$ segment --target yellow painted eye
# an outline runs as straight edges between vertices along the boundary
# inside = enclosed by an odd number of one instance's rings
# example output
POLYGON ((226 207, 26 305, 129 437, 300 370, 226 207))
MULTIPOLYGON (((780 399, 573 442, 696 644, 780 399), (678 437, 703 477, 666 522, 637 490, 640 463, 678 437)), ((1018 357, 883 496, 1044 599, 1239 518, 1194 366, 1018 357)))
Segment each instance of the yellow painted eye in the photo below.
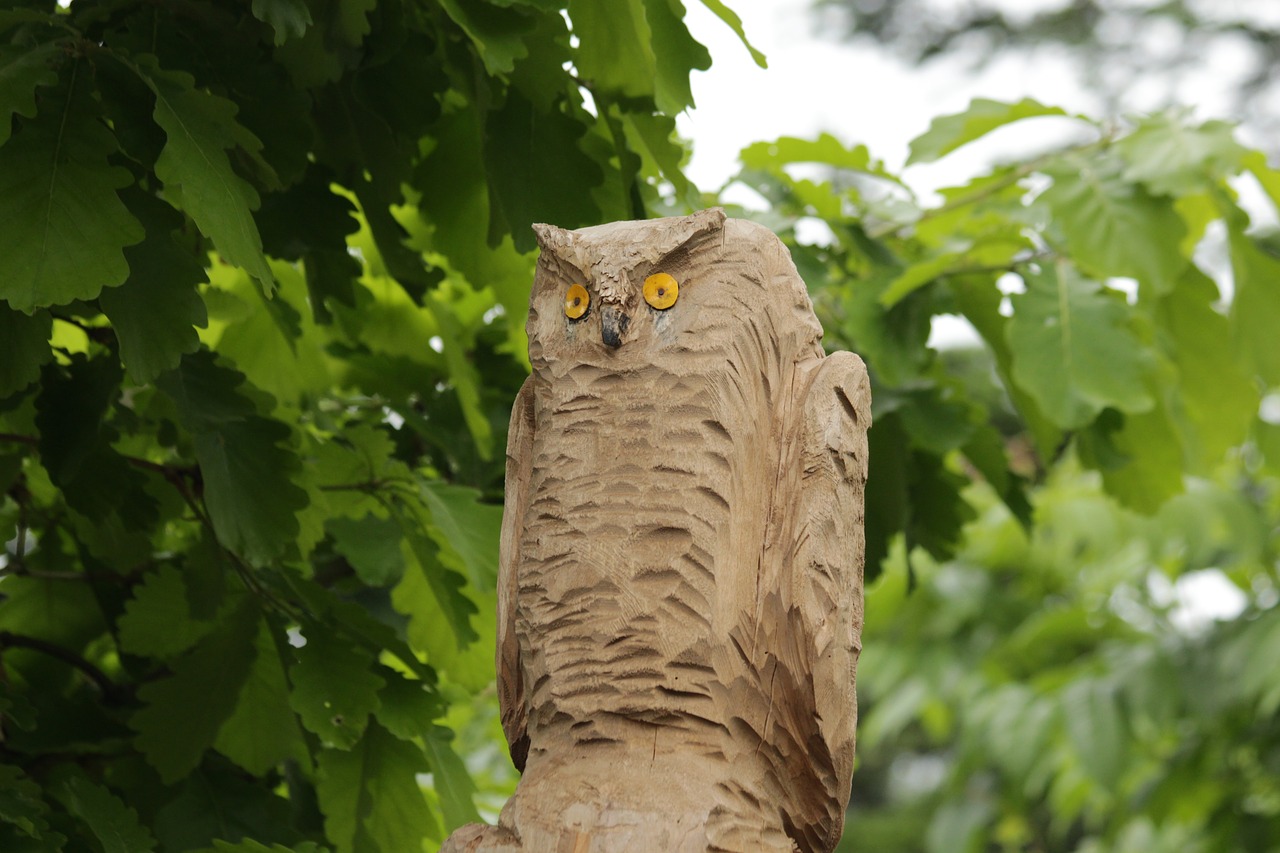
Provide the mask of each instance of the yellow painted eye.
POLYGON ((652 307, 659 310, 664 310, 674 305, 678 297, 679 287, 677 281, 671 275, 664 273, 657 273, 646 278, 643 288, 645 300, 652 307))
POLYGON ((566 293, 564 307, 565 314, 569 319, 577 320, 584 316, 589 306, 590 298, 588 291, 580 284, 571 284, 566 293))

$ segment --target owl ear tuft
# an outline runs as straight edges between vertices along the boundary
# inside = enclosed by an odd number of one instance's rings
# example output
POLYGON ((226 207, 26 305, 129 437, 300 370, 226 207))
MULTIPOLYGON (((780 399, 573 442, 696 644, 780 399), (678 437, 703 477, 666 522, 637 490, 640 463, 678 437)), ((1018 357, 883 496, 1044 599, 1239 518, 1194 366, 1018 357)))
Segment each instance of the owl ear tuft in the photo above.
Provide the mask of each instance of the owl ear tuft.
POLYGON ((557 226, 541 223, 534 223, 532 226, 541 250, 559 256, 571 245, 572 239, 571 232, 557 226))
POLYGON ((686 217, 687 226, 698 234, 705 233, 721 229, 726 219, 726 213, 722 207, 714 207, 699 211, 686 217))

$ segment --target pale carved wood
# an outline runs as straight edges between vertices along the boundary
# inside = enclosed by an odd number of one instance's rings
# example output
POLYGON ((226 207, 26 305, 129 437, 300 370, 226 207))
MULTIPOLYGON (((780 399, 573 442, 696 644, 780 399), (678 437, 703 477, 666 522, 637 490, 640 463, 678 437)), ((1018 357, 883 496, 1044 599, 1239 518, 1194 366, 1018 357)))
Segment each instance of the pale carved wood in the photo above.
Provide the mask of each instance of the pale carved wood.
POLYGON ((443 850, 596 853, 631 851, 830 851, 839 839, 850 791, 856 718, 855 677, 862 623, 863 511, 871 391, 862 361, 850 352, 824 356, 809 296, 784 246, 769 230, 714 209, 683 218, 615 223, 573 232, 537 225, 541 249, 527 328, 533 372, 516 399, 511 419, 498 596, 498 671, 502 723, 522 780, 495 827, 459 828, 443 850), (659 312, 640 293, 646 276, 662 271, 679 281, 677 304, 659 312), (592 303, 585 317, 571 321, 564 311, 565 290, 574 282, 586 286, 592 303))

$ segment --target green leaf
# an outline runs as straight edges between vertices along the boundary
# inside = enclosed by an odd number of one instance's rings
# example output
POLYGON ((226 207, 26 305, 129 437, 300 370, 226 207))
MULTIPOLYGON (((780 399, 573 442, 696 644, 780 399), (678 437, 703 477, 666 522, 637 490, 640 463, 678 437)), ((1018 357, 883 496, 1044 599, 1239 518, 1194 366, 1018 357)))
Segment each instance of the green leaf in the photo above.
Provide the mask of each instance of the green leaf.
POLYGON ((238 843, 232 844, 216 838, 211 849, 212 853, 326 853, 328 848, 321 847, 312 842, 305 842, 292 846, 287 846, 280 844, 273 844, 269 847, 251 839, 243 839, 238 843))
POLYGON ((394 457, 395 445, 387 429, 361 423, 347 428, 339 440, 327 441, 317 447, 308 461, 308 467, 315 475, 317 482, 327 489, 327 498, 336 515, 357 516, 371 512, 384 513, 383 505, 359 486, 381 481, 408 484, 412 482, 408 467, 394 457))
POLYGON ((1125 767, 1128 757, 1128 746, 1132 741, 1118 691, 1111 685, 1101 681, 1081 680, 1070 685, 1063 698, 1065 724, 1072 743, 1085 769, 1101 785, 1113 789, 1125 767))
POLYGON ((1246 151, 1234 138, 1234 126, 1222 121, 1210 121, 1194 127, 1187 124, 1188 113, 1184 111, 1169 111, 1144 118, 1133 132, 1116 141, 1116 148, 1129 164, 1122 175, 1125 180, 1142 183, 1153 193, 1159 195, 1181 196, 1202 191, 1206 185, 1239 171, 1246 151))
POLYGON ((967 801, 951 801, 943 803, 934 814, 925 834, 925 853, 973 853, 981 849, 979 845, 984 829, 992 820, 992 806, 984 801, 975 799, 967 801))
POLYGON ((103 288, 121 284, 130 272, 122 249, 141 240, 145 234, 116 193, 134 180, 128 171, 109 163, 118 148, 114 135, 100 119, 100 111, 91 94, 92 72, 73 63, 66 83, 44 96, 37 118, 26 123, 0 150, 0 238, 0 256, 5 259, 5 275, 0 280, 0 297, 15 309, 29 313, 35 308, 95 298, 103 288))
MULTIPOLYGON (((940 279, 968 275, 995 275, 1007 270, 1012 272, 1014 260, 1019 254, 1032 248, 1024 235, 1014 232, 984 234, 974 242, 964 241, 962 249, 933 256, 914 262, 889 284, 880 296, 880 303, 889 309, 902 299, 924 286, 940 279)), ((956 238, 952 244, 960 243, 960 238, 956 238)))
POLYGON ((325 525, 325 529, 333 536, 335 549, 349 561, 363 582, 370 586, 380 587, 390 585, 400 578, 404 570, 404 563, 400 548, 403 534, 395 520, 368 514, 359 518, 341 517, 330 519, 325 525))
POLYGON ((602 183, 604 176, 599 164, 582 150, 582 139, 588 130, 587 125, 560 110, 541 112, 517 90, 509 90, 505 105, 489 114, 485 127, 484 161, 489 180, 490 204, 505 220, 517 250, 530 252, 536 245, 531 225, 537 222, 552 222, 566 228, 585 226, 599 220, 600 210, 591 192, 602 183), (538 169, 525 168, 528 162, 538 162, 538 169))
POLYGON ((1025 202, 1029 182, 1023 170, 1011 164, 1001 166, 959 185, 939 189, 940 205, 929 208, 912 226, 915 237, 936 251, 950 250, 957 241, 975 239, 1009 242, 1021 237, 1025 239, 1030 217, 1025 202))
POLYGON ((363 736, 370 715, 380 707, 378 693, 386 682, 372 672, 374 657, 371 651, 355 646, 317 625, 315 630, 307 630, 306 644, 296 651, 297 661, 289 670, 293 688, 288 703, 298 714, 304 726, 319 737, 324 745, 348 750, 363 736))
MULTIPOLYGON (((458 576, 437 563, 434 567, 424 567, 418 555, 411 551, 407 556, 407 570, 401 580, 391 591, 391 602, 396 611, 409 618, 405 633, 412 647, 425 655, 432 667, 448 676, 448 680, 474 694, 486 689, 495 677, 493 646, 496 636, 495 601, 491 594, 477 606, 464 592, 458 576), (432 583, 432 574, 442 577, 432 583), (441 630, 447 624, 453 631, 441 630)), ((430 558, 430 553, 419 549, 423 556, 430 558)))
POLYGON ((434 785, 444 814, 447 830, 451 831, 465 824, 482 821, 473 801, 476 786, 467 771, 465 765, 453 747, 454 733, 447 728, 439 725, 428 725, 422 741, 432 769, 434 785))
POLYGON ((368 16, 377 4, 377 0, 349 0, 341 3, 310 3, 315 10, 318 22, 308 28, 300 38, 293 38, 275 48, 274 57, 288 72, 295 87, 301 90, 313 89, 340 79, 356 61, 365 38, 371 31, 368 16))
POLYGON ((675 120, 667 116, 636 113, 626 116, 625 121, 630 133, 633 147, 646 152, 653 163, 653 169, 671 182, 677 199, 690 199, 690 207, 700 206, 701 202, 696 188, 689 181, 683 170, 684 162, 687 155, 686 147, 677 135, 675 120))
POLYGON ((200 345, 195 328, 207 326, 207 312, 196 286, 207 280, 202 266, 190 252, 175 241, 174 230, 181 227, 183 219, 153 196, 139 194, 130 197, 132 210, 146 226, 146 240, 124 251, 131 271, 124 286, 104 290, 99 301, 120 340, 121 357, 132 379, 139 384, 149 383, 162 373, 177 366, 183 354, 194 352, 200 345))
POLYGON ((34 731, 37 725, 37 711, 25 694, 6 682, 0 682, 0 717, 6 725, 28 732, 34 731))
POLYGON ((701 0, 704 6, 719 18, 735 32, 752 57, 757 66, 763 69, 768 67, 765 55, 751 45, 747 39, 742 22, 740 17, 719 0, 701 0))
POLYGON ((877 396, 875 411, 877 415, 894 412, 900 417, 914 448, 926 450, 938 456, 943 456, 965 444, 971 437, 981 416, 981 410, 964 397, 964 390, 955 384, 926 385, 922 382, 909 390, 886 389, 877 396))
POLYGON ((1118 163, 1112 158, 1097 159, 1071 154, 1045 170, 1055 181, 1038 199, 1050 209, 1053 225, 1060 231, 1069 256, 1085 271, 1097 277, 1124 276, 1134 278, 1160 294, 1169 292, 1189 262, 1178 250, 1187 228, 1169 200, 1156 198, 1141 186, 1130 183, 1120 177, 1118 163))
POLYGON ((365 735, 350 751, 321 750, 318 763, 317 793, 325 819, 326 837, 335 844, 338 853, 388 853, 392 851, 415 851, 421 849, 424 836, 439 837, 440 830, 417 782, 416 775, 431 769, 418 747, 398 739, 374 721, 369 725, 365 735))
POLYGON ((377 712, 378 721, 395 736, 407 742, 420 738, 427 727, 444 713, 445 708, 438 695, 427 689, 422 681, 405 677, 398 673, 388 674, 380 695, 380 706, 377 712))
POLYGON ((424 664, 397 632, 390 625, 376 618, 361 604, 340 599, 327 590, 313 583, 299 579, 292 579, 289 586, 311 613, 318 617, 328 614, 344 634, 366 648, 379 650, 394 656, 411 672, 420 678, 434 683, 436 677, 432 668, 424 664))
POLYGON ((483 139, 479 128, 458 116, 443 122, 439 129, 438 146, 416 169, 416 186, 424 190, 418 206, 424 222, 430 224, 430 238, 423 247, 440 253, 470 282, 490 283, 507 313, 509 341, 508 350, 523 362, 528 358, 524 326, 535 259, 531 254, 521 254, 510 239, 505 239, 496 247, 489 245, 487 232, 475 225, 491 221, 489 188, 484 180, 483 139))
POLYGON ((101 522, 114 513, 134 527, 145 528, 155 520, 155 499, 144 490, 145 477, 111 446, 117 434, 110 424, 113 406, 120 394, 121 367, 113 357, 102 356, 89 360, 77 354, 65 370, 55 365, 47 365, 42 373, 41 393, 36 402, 42 463, 70 506, 91 519, 101 522))
POLYGON ((1157 304, 1154 315, 1162 334, 1160 340, 1179 373, 1176 385, 1183 416, 1187 422, 1186 437, 1190 458, 1196 461, 1198 470, 1207 473, 1215 467, 1229 450, 1242 444, 1258 409, 1259 395, 1257 387, 1231 347, 1223 344, 1232 338, 1230 321, 1213 307, 1219 298, 1218 289, 1212 280, 1192 265, 1175 289, 1157 304))
POLYGON ((854 350, 860 353, 874 366, 880 381, 895 387, 912 384, 928 363, 929 351, 926 345, 930 334, 933 306, 926 300, 909 296, 888 309, 880 304, 880 295, 895 276, 892 271, 878 270, 872 277, 844 293, 842 331, 854 350))
POLYGON ((237 389, 245 382, 243 374, 217 364, 211 353, 204 351, 184 357, 179 368, 158 377, 156 385, 174 400, 183 423, 192 434, 204 484, 204 500, 220 543, 256 564, 265 564, 284 551, 300 530, 296 512, 307 505, 307 493, 292 482, 291 475, 299 466, 295 454, 279 444, 290 437, 292 431, 282 422, 252 414, 255 405, 237 389))
POLYGON ((52 327, 52 319, 46 311, 38 310, 29 316, 0 304, 0 401, 25 388, 39 378, 41 366, 53 358, 53 353, 49 343, 52 327))
POLYGON ((186 211, 227 261, 248 270, 268 295, 274 288, 273 278, 262 249, 262 241, 251 212, 259 206, 258 192, 234 172, 227 152, 248 145, 255 154, 261 144, 234 120, 237 109, 233 102, 195 87, 194 79, 184 72, 168 72, 154 66, 138 70, 156 96, 154 119, 165 130, 167 141, 154 168, 171 199, 186 211))
POLYGON ((14 116, 19 115, 29 119, 37 115, 36 88, 54 85, 59 77, 51 66, 61 55, 64 43, 55 40, 29 47, 16 45, 0 45, 0 146, 4 145, 10 137, 14 116))
POLYGON ((948 468, 943 458, 927 453, 914 451, 909 454, 907 473, 909 488, 907 500, 907 522, 903 530, 908 559, 913 548, 922 548, 936 560, 948 560, 953 556, 965 524, 974 518, 974 509, 962 498, 961 489, 968 483, 967 479, 948 468))
POLYGON ((1254 423, 1254 439, 1258 452, 1262 455, 1265 468, 1274 475, 1280 473, 1280 425, 1259 420, 1254 423))
POLYGON ((1235 293, 1230 310, 1231 337, 1236 352, 1269 387, 1280 386, 1280 348, 1277 344, 1277 330, 1280 326, 1280 259, 1260 247, 1243 229, 1246 221, 1239 219, 1228 223, 1230 255, 1235 286, 1235 293))
POLYGON ((207 847, 217 839, 241 840, 247 836, 268 844, 275 842, 291 843, 298 836, 292 826, 297 805, 274 794, 269 786, 248 778, 244 771, 224 760, 214 759, 192 772, 181 785, 175 797, 171 799, 156 813, 153 828, 163 850, 184 851, 207 847))
POLYGON ((207 431, 224 424, 240 422, 256 414, 257 410, 253 400, 237 390, 244 382, 243 374, 218 364, 214 353, 205 350, 184 357, 178 369, 161 378, 157 386, 173 400, 183 421, 194 431, 207 431))
POLYGON ((428 520, 418 513, 415 507, 394 510, 394 515, 405 534, 405 541, 419 572, 414 573, 412 564, 396 589, 425 579, 430 598, 452 630, 452 639, 460 650, 478 638, 470 623, 471 616, 477 608, 463 592, 464 576, 447 568, 441 559, 440 548, 430 535, 428 520))
POLYGON ((378 714, 379 722, 402 740, 420 740, 430 763, 434 786, 445 818, 447 833, 464 824, 481 820, 474 805, 475 785, 465 766, 452 747, 453 732, 431 721, 440 713, 434 696, 423 689, 420 682, 399 677, 388 682, 381 695, 382 707, 378 714))
POLYGON ((1108 405, 1130 414, 1148 410, 1154 405, 1145 383, 1151 355, 1130 327, 1130 313, 1121 295, 1106 292, 1099 283, 1085 278, 1062 261, 1035 274, 1025 274, 1026 293, 1012 297, 1015 313, 1006 330, 1013 357, 1012 376, 1055 424, 1067 430, 1085 425, 1108 405))
POLYGON ((299 528, 296 512, 307 504, 306 492, 291 481, 290 474, 297 466, 296 456, 278 444, 292 434, 287 426, 271 419, 256 417, 241 422, 225 424, 212 431, 198 433, 194 436, 195 448, 205 486, 204 499, 220 542, 256 564, 263 564, 280 554, 297 533, 299 528))
POLYGON ((1106 490, 1124 505, 1147 514, 1154 513, 1170 498, 1183 491, 1183 450, 1180 438, 1163 406, 1156 406, 1147 411, 1110 419, 1111 409, 1080 435, 1082 459, 1089 465, 1101 471, 1106 490))
POLYGON ((834 136, 825 132, 811 140, 785 136, 772 141, 754 143, 742 149, 739 158, 744 168, 775 170, 784 165, 799 163, 816 163, 854 171, 867 171, 871 169, 871 161, 868 149, 863 145, 847 146, 834 136))
POLYGON ((927 258, 910 265, 902 273, 892 280, 879 297, 880 304, 887 308, 891 308, 909 294, 934 281, 949 271, 961 268, 965 262, 964 252, 954 252, 927 258))
POLYGON ((333 189, 334 176, 325 168, 313 165, 299 182, 284 192, 268 194, 255 218, 260 230, 266 252, 277 258, 304 262, 309 301, 313 318, 318 323, 328 323, 332 318, 325 301, 331 298, 344 306, 355 306, 354 282, 362 272, 362 263, 348 252, 347 236, 359 228, 354 203, 333 189))
POLYGON ((210 271, 211 283, 220 291, 234 294, 246 304, 260 306, 261 310, 249 310, 243 317, 229 320, 219 334, 211 333, 204 336, 206 343, 243 372, 254 386, 270 394, 281 404, 293 408, 303 398, 311 398, 325 394, 333 386, 321 336, 314 333, 311 316, 302 314, 306 310, 307 290, 303 277, 294 265, 271 261, 278 289, 272 299, 265 299, 245 271, 223 265, 210 271))
MULTIPOLYGON (((90 584, 15 576, 4 578, 5 598, 0 604, 0 629, 37 638, 69 648, 80 648, 108 630, 90 584)), ((60 556, 56 542, 45 542, 44 563, 34 561, 40 554, 28 555, 28 560, 40 565, 66 568, 66 563, 55 562, 60 556)), ((5 665, 19 671, 25 668, 7 659, 5 665)))
POLYGON ((498 563, 498 541, 500 537, 502 506, 481 503, 479 491, 438 481, 423 481, 420 485, 420 493, 431 514, 430 534, 442 550, 441 559, 448 567, 465 575, 470 583, 478 590, 492 589, 496 586, 498 563))
POLYGON ((238 697, 252 669, 260 616, 256 603, 248 597, 191 652, 174 663, 169 677, 144 684, 137 693, 144 706, 132 716, 131 725, 139 733, 134 743, 167 785, 185 776, 199 765, 206 749, 213 745, 222 726, 236 709, 238 697))
POLYGON ((1238 674, 1230 683, 1231 692, 1255 707, 1259 714, 1272 715, 1280 706, 1280 682, 1274 669, 1265 663, 1273 658, 1280 646, 1280 620, 1274 611, 1269 611, 1246 623, 1239 632, 1224 648, 1221 660, 1223 665, 1232 667, 1231 671, 1238 674))
POLYGON ((654 44, 661 47, 661 61, 656 62, 655 99, 659 111, 672 116, 695 104, 690 87, 690 75, 693 70, 705 71, 711 67, 711 56, 705 47, 691 36, 684 22, 685 10, 682 0, 644 0, 645 17, 652 31, 654 44))
POLYGON ((1052 457, 1061 443, 1062 434, 1058 427, 1046 417, 1033 397, 1021 388, 1013 379, 1013 353, 1008 342, 1009 319, 1000 312, 1004 295, 988 277, 974 276, 954 280, 949 288, 962 314, 979 333, 994 357, 996 370, 1004 387, 1021 418, 1026 424, 1034 445, 1045 458, 1052 457))
POLYGON ((104 787, 94 784, 82 775, 74 775, 56 788, 55 794, 65 805, 69 813, 83 821, 100 843, 103 853, 144 853, 155 850, 156 842, 147 828, 140 824, 137 812, 104 787))
POLYGON ((604 4, 590 0, 570 0, 567 9, 579 42, 575 55, 575 63, 581 76, 600 94, 632 98, 654 97, 657 63, 653 49, 653 34, 646 17, 644 0, 618 0, 614 3, 604 4))
POLYGON ((1254 176, 1277 210, 1280 211, 1280 171, 1269 166, 1263 153, 1257 150, 1246 153, 1241 162, 1254 176))
POLYGON ((481 380, 471 356, 460 322, 453 305, 445 301, 438 290, 426 297, 425 306, 436 321, 446 363, 449 369, 450 381, 458 397, 464 418, 475 444, 476 451, 482 459, 492 458, 493 446, 492 428, 480 397, 481 380))
POLYGON ((310 10, 304 0, 253 0, 251 8, 253 16, 273 27, 275 32, 274 43, 279 46, 292 37, 302 37, 313 23, 310 10))
POLYGON ((260 620, 256 640, 253 664, 238 695, 235 711, 220 727, 214 745, 215 749, 254 775, 262 776, 285 760, 291 759, 305 765, 309 759, 307 747, 295 716, 289 706, 289 691, 279 644, 287 645, 267 620, 260 620))
POLYGON ((188 592, 183 572, 172 566, 165 565, 146 575, 144 580, 134 588, 134 596, 125 605, 123 614, 117 622, 120 646, 125 651, 133 654, 169 658, 185 652, 215 629, 219 623, 193 618, 189 606, 188 592))
POLYGON ((454 22, 459 25, 475 45, 488 73, 492 75, 508 74, 514 69, 515 61, 529 55, 524 39, 534 28, 534 18, 517 10, 497 8, 500 4, 483 3, 478 0, 441 0, 440 5, 454 22))
POLYGON ((1002 126, 1027 118, 1043 116, 1067 116, 1062 109, 1043 105, 1029 97, 1015 103, 1004 102, 983 98, 974 98, 964 112, 934 118, 928 131, 911 141, 907 165, 932 162, 1002 126))
POLYGON ((51 830, 46 817, 50 809, 41 796, 41 787, 24 774, 18 767, 0 763, 0 841, 13 837, 12 833, 4 833, 5 828, 10 827, 19 832, 24 843, 34 840, 40 844, 20 848, 21 852, 29 851, 43 853, 47 850, 60 850, 65 837, 51 830))

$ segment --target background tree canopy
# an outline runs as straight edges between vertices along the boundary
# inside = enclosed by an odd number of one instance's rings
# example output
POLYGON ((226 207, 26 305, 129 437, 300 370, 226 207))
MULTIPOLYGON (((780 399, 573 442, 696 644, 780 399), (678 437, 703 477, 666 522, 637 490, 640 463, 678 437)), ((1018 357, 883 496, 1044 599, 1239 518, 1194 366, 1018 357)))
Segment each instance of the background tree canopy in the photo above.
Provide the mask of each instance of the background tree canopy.
MULTIPOLYGON (((685 27, 681 0, 502 0, 7 3, 0 11, 0 628, 0 848, 6 851, 402 851, 433 848, 454 825, 494 814, 515 782, 497 721, 493 682, 494 586, 506 414, 527 369, 523 323, 534 258, 530 222, 580 225, 683 211, 716 203, 685 180, 672 116, 690 105, 689 74, 712 60, 685 27)), ((771 203, 759 217, 788 240, 834 347, 864 354, 877 395, 868 506, 868 618, 862 667, 861 759, 844 850, 1267 851, 1280 839, 1280 622, 1277 551, 1280 535, 1280 252, 1239 201, 1243 189, 1280 208, 1280 173, 1225 124, 1168 112, 1116 124, 1027 101, 976 101, 963 113, 939 117, 912 145, 912 162, 933 162, 1011 122, 1073 121, 1076 142, 990 169, 924 200, 858 145, 831 137, 763 141, 744 150, 740 180, 771 203), (1227 621, 1195 620, 1178 595, 1206 571, 1229 578, 1242 602, 1227 621), (926 343, 939 314, 965 316, 983 338, 980 351, 937 352, 926 343), (801 243, 796 227, 818 220, 831 239, 801 243)), ((740 21, 716 0, 702 1, 741 35, 740 21)))
POLYGON ((1273 5, 1261 3, 1223 3, 1212 0, 1055 0, 1027 3, 1016 0, 972 0, 960 3, 943 0, 814 0, 822 15, 852 40, 893 50, 913 63, 926 63, 948 57, 964 59, 977 67, 1012 54, 1037 55, 1061 60, 1097 98, 1108 115, 1187 104, 1188 92, 1212 80, 1223 100, 1210 108, 1214 116, 1237 115, 1263 140, 1273 137, 1280 123, 1280 17, 1273 5))

